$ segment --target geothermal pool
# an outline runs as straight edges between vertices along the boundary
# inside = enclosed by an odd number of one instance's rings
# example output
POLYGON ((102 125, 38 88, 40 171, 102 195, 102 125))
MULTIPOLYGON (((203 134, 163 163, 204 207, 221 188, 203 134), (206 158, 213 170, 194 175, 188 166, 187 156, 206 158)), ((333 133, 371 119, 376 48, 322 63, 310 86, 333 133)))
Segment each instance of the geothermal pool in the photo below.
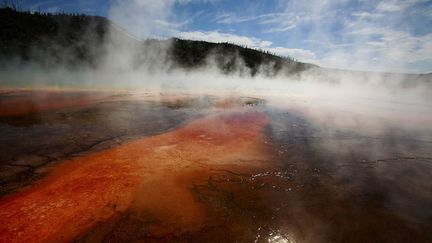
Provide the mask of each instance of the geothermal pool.
POLYGON ((409 109, 409 114, 398 105, 372 106, 370 101, 359 101, 369 112, 344 110, 321 100, 234 94, 230 95, 208 95, 114 91, 42 90, 8 89, 0 92, 0 220, 0 242, 98 242, 102 241, 119 242, 139 241, 154 242, 432 242, 432 132, 428 107, 409 109))

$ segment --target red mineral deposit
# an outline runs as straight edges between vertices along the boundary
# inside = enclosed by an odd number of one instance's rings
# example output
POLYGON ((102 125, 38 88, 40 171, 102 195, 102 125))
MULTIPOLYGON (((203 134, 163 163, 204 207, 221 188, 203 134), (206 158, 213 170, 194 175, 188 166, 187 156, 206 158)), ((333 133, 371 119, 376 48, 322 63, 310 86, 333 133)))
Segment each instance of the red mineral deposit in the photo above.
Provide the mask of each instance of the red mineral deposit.
POLYGON ((206 217, 206 209, 190 194, 189 187, 195 180, 205 179, 210 171, 221 169, 229 165, 230 169, 259 168, 267 154, 261 146, 263 139, 262 131, 267 122, 267 117, 263 113, 247 111, 219 114, 195 120, 183 127, 168 133, 136 140, 112 149, 72 159, 54 169, 50 175, 33 187, 0 200, 0 242, 50 242, 69 241, 77 238, 101 223, 114 219, 127 210, 146 211, 159 219, 162 225, 168 225, 171 230, 179 229, 186 230, 201 227, 206 217))

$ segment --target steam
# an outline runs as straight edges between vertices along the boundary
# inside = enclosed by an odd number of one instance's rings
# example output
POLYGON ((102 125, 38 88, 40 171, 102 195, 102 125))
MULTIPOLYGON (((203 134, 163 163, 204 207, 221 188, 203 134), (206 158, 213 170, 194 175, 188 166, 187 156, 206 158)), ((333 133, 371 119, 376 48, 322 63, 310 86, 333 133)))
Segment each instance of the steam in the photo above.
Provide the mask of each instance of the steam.
POLYGON ((162 34, 168 35, 172 34, 173 29, 170 26, 170 19, 174 17, 171 10, 174 5, 175 1, 173 0, 154 1, 148 0, 135 0, 131 1, 121 0, 114 0, 109 12, 109 18, 121 26, 127 26, 130 33, 135 33, 140 38, 154 38, 162 34))
MULTIPOLYGON (((153 93, 170 92, 204 94, 213 93, 225 95, 256 95, 274 101, 275 106, 288 106, 299 103, 310 104, 300 108, 308 113, 312 120, 322 121, 322 110, 331 109, 337 111, 392 117, 394 122, 401 126, 424 127, 432 119, 426 111, 431 108, 432 81, 430 75, 386 74, 385 73, 359 72, 314 68, 287 76, 284 71, 273 73, 272 63, 260 67, 255 75, 251 77, 251 71, 237 53, 230 53, 226 60, 234 60, 235 71, 228 74, 218 69, 215 55, 208 56, 204 65, 194 69, 178 68, 170 58, 172 41, 142 41, 148 38, 154 38, 159 33, 174 33, 176 25, 170 25, 175 19, 171 11, 176 1, 118 1, 113 2, 109 17, 114 20, 110 24, 108 33, 102 41, 94 32, 93 28, 86 30, 85 43, 90 43, 90 54, 96 56, 94 63, 79 63, 79 59, 70 61, 79 64, 73 68, 64 63, 56 64, 53 60, 42 66, 37 62, 23 62, 17 59, 10 60, 1 67, 0 81, 2 86, 23 87, 71 87, 76 88, 140 90, 153 93), (140 34, 138 36, 131 35, 129 31, 140 34), (405 115, 415 112, 417 115, 405 115), (121 26, 128 26, 127 30, 121 26)), ((51 53, 33 50, 36 60, 52 60, 51 53)), ((53 46, 47 49, 57 50, 62 59, 70 58, 72 50, 58 50, 60 47, 53 46)), ((89 23, 90 28, 95 26, 89 23)))
MULTIPOLYGON (((234 60, 235 71, 228 74, 218 69, 215 55, 208 56, 204 65, 194 69, 178 68, 169 55, 173 43, 169 41, 143 41, 144 39, 157 37, 158 33, 174 34, 176 25, 169 24, 176 20, 171 11, 176 1, 113 1, 109 17, 114 20, 110 24, 108 33, 103 40, 96 36, 93 29, 86 30, 86 43, 91 43, 91 53, 97 57, 93 63, 80 63, 73 68, 63 63, 56 64, 52 61, 47 65, 41 65, 37 62, 23 62, 17 59, 11 60, 2 66, 0 80, 2 87, 65 87, 99 89, 117 89, 150 92, 156 94, 163 92, 198 94, 214 94, 226 96, 239 95, 248 95, 266 98, 271 105, 280 109, 295 110, 321 126, 359 128, 369 134, 384 127, 396 127, 415 131, 424 140, 432 140, 431 128, 427 125, 432 123, 432 117, 428 111, 432 110, 432 83, 430 75, 389 74, 384 73, 360 72, 315 68, 286 76, 286 72, 272 73, 272 64, 262 65, 254 76, 237 53, 230 53, 226 60, 234 60), (128 32, 139 33, 139 37, 132 35, 128 32), (128 26, 127 30, 121 26, 128 26)), ((33 50, 37 60, 52 60, 51 53, 33 50)), ((58 50, 63 58, 67 58, 72 50, 59 50, 55 46, 50 49, 58 50)))
MULTIPOLYGON (((272 63, 260 67, 255 75, 251 76, 251 71, 237 53, 230 54, 236 68, 234 72, 226 74, 217 67, 216 55, 209 55, 204 65, 194 69, 178 68, 169 56, 173 42, 167 41, 142 41, 148 38, 157 38, 160 33, 167 35, 175 33, 176 25, 172 23, 175 18, 170 11, 175 1, 159 1, 145 0, 127 1, 119 0, 114 2, 110 12, 110 17, 114 22, 110 24, 109 33, 102 42, 90 30, 86 31, 92 47, 91 53, 98 53, 95 63, 80 63, 72 68, 64 63, 51 62, 47 65, 41 65, 37 62, 24 62, 18 59, 11 60, 0 68, 0 87, 17 87, 40 88, 49 87, 93 89, 114 89, 147 92, 154 94, 166 93, 207 94, 222 96, 251 96, 267 99, 268 113, 276 112, 279 116, 286 113, 300 115, 310 127, 309 139, 319 139, 311 145, 314 151, 323 151, 327 154, 336 154, 332 161, 323 166, 337 166, 347 162, 352 154, 359 152, 365 161, 376 161, 381 159, 397 157, 413 157, 432 158, 430 147, 432 140, 432 75, 396 74, 346 71, 330 69, 314 68, 289 75, 284 72, 272 73, 272 63), (132 36, 129 31, 140 35, 132 36), (353 141, 348 138, 358 139, 353 141)), ((276 131, 286 131, 291 124, 284 120, 278 123, 274 122, 269 125, 276 131)), ((38 60, 51 60, 51 54, 34 50, 38 60)), ((415 191, 416 196, 429 193, 430 184, 415 191)), ((338 175, 349 176, 355 174, 355 170, 341 169, 338 175)), ((404 196, 392 195, 391 204, 407 198, 404 196)), ((379 167, 371 173, 378 176, 384 174, 379 167)), ((419 181, 429 180, 423 174, 419 173, 419 181)), ((68 57, 70 50, 64 50, 60 55, 68 57)))

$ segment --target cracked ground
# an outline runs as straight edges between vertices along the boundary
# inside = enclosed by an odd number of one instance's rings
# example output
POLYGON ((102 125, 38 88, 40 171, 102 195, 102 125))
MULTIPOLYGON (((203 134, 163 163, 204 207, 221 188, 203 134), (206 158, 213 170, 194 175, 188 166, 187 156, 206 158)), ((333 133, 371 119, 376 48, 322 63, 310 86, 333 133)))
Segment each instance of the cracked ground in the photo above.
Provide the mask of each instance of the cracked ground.
MULTIPOLYGON (((0 132, 0 187, 0 242, 26 242, 30 241, 121 242, 127 241, 162 242, 387 242, 430 242, 432 238, 432 186, 430 182, 432 159, 432 141, 429 130, 421 132, 386 121, 383 127, 369 126, 365 129, 334 122, 323 122, 312 118, 299 109, 275 107, 261 99, 246 96, 236 97, 177 95, 113 92, 102 93, 57 91, 10 91, 1 93, 0 132), (60 96, 61 102, 51 104, 60 96)), ((376 117, 358 116, 356 120, 363 124, 371 123, 376 117)), ((351 114, 343 114, 338 119, 351 119, 351 114)))

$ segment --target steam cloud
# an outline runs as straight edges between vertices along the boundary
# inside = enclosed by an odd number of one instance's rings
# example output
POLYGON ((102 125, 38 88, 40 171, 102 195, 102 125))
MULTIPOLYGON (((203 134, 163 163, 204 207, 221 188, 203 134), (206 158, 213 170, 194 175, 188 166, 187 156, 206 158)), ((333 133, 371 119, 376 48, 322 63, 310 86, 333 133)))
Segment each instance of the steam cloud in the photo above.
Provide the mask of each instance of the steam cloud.
MULTIPOLYGON (((212 94, 226 96, 241 95, 265 98, 272 109, 299 114, 306 119, 312 128, 310 136, 323 139, 313 145, 317 149, 339 154, 341 160, 334 160, 335 165, 342 162, 352 153, 361 151, 365 155, 365 160, 376 160, 392 154, 407 156, 430 157, 430 151, 418 149, 419 143, 432 143, 432 81, 430 75, 395 74, 360 72, 315 68, 292 75, 268 75, 272 66, 262 66, 256 75, 251 76, 249 68, 237 57, 236 72, 227 74, 216 67, 215 56, 208 56, 205 66, 192 70, 176 68, 168 53, 172 44, 168 41, 155 43, 149 42, 141 42, 141 38, 153 37, 162 31, 168 35, 174 33, 170 20, 172 16, 170 11, 175 1, 154 1, 150 0, 124 1, 115 1, 110 12, 110 18, 114 20, 109 29, 109 33, 102 43, 90 30, 86 31, 94 49, 90 52, 99 55, 94 64, 79 64, 75 69, 62 64, 40 65, 36 63, 11 60, 0 69, 0 85, 6 87, 66 87, 96 89, 122 89, 147 92, 157 94, 163 92, 197 94, 212 94), (362 137, 372 139, 386 139, 391 142, 390 148, 379 143, 363 142, 346 142, 346 140, 328 140, 324 138, 339 138, 341 133, 355 130, 355 137, 362 137), (141 33, 139 38, 131 35, 120 26, 128 26, 133 33, 141 33)), ((37 59, 50 60, 48 54, 34 50, 34 55, 39 55, 37 59)), ((68 57, 68 50, 60 50, 62 57, 68 57)), ((355 172, 340 170, 341 176, 355 172)), ((426 193, 423 187, 416 194, 426 193)), ((392 198, 393 203, 401 198, 392 198)))
MULTIPOLYGON (((226 95, 240 94, 261 96, 274 101, 279 105, 303 102, 303 110, 308 111, 314 120, 320 121, 324 118, 320 114, 324 113, 316 110, 329 108, 345 112, 369 113, 389 117, 401 126, 418 127, 426 128, 432 119, 426 111, 431 110, 432 84, 430 75, 412 75, 358 72, 315 68, 290 76, 282 75, 269 75, 269 66, 261 66, 253 78, 241 58, 236 58, 236 72, 227 75, 215 66, 215 56, 209 56, 205 65, 197 69, 189 70, 173 67, 173 63, 168 54, 172 45, 169 41, 161 42, 142 42, 141 38, 155 37, 155 33, 170 32, 168 22, 174 18, 171 11, 175 1, 122 1, 113 1, 109 17, 115 21, 110 24, 108 35, 102 40, 94 33, 94 29, 86 30, 85 42, 91 44, 90 54, 97 57, 93 64, 80 63, 77 68, 71 68, 65 65, 52 62, 42 67, 37 63, 22 62, 16 59, 10 60, 2 66, 0 80, 2 86, 29 87, 70 87, 108 89, 126 89, 153 92, 216 93, 226 95), (132 35, 120 26, 128 26, 135 33, 141 33, 139 38, 132 35)), ((33 49, 33 55, 38 56, 38 60, 51 60, 49 54, 33 49)), ((58 50, 64 60, 70 56, 70 50, 58 50)), ((90 23, 88 28, 95 28, 90 23)))

